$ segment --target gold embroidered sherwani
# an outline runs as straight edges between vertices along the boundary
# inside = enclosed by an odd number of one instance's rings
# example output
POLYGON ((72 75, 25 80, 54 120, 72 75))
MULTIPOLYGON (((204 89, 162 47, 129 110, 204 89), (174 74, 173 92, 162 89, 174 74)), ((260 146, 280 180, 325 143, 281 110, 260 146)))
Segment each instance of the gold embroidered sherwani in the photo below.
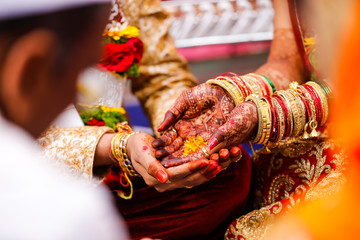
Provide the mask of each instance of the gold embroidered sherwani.
MULTIPOLYGON (((163 119, 166 110, 169 109, 181 92, 196 85, 196 81, 193 75, 189 71, 187 63, 177 52, 173 40, 168 32, 172 22, 172 17, 161 5, 160 1, 148 0, 118 0, 119 9, 128 23, 140 29, 140 38, 143 42, 144 46, 144 52, 140 67, 140 77, 136 78, 132 80, 132 91, 136 95, 149 118, 152 126, 155 129, 163 119)), ((108 132, 112 132, 112 129, 105 127, 84 127, 68 128, 50 127, 38 140, 40 144, 44 147, 44 153, 59 161, 63 161, 69 164, 74 173, 83 175, 88 178, 92 178, 94 155, 97 144, 102 135, 108 132)))

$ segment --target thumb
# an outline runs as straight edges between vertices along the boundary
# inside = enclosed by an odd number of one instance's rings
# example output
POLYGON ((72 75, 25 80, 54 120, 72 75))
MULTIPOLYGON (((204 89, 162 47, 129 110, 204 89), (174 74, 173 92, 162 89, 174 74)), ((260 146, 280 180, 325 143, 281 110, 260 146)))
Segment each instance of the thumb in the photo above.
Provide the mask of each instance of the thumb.
POLYGON ((163 183, 167 182, 169 177, 167 172, 166 170, 159 161, 155 160, 151 162, 147 171, 149 175, 150 175, 155 178, 162 183, 163 183))

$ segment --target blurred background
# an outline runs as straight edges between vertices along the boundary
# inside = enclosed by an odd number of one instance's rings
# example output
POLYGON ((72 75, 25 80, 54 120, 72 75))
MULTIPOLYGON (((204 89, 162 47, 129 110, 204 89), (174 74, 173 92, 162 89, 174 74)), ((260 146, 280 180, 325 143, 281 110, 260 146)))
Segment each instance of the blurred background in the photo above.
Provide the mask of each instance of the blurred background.
MULTIPOLYGON (((174 15, 175 18, 170 32, 174 39, 179 52, 188 60, 192 72, 197 78, 200 84, 225 72, 233 72, 239 74, 245 74, 253 71, 266 61, 273 34, 272 20, 274 15, 271 0, 168 0, 162 2, 163 6, 174 15)), ((131 93, 128 86, 125 99, 125 107, 129 114, 132 124, 136 126, 136 130, 141 130, 147 132, 151 132, 148 121, 141 108, 137 99, 131 93)))

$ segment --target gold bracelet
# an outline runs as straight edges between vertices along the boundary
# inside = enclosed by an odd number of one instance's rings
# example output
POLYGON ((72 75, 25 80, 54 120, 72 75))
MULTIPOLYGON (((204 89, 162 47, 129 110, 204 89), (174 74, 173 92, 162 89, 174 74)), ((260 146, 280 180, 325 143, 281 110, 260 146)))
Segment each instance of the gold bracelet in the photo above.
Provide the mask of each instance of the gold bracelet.
POLYGON ((300 135, 300 134, 305 127, 306 115, 306 109, 304 104, 299 97, 299 93, 298 92, 293 90, 294 89, 290 89, 286 91, 288 92, 292 95, 295 100, 297 104, 296 104, 298 108, 299 113, 297 122, 298 126, 296 127, 297 131, 293 134, 296 134, 293 136, 297 136, 300 135))
POLYGON ((279 117, 279 123, 278 123, 280 127, 279 128, 279 135, 277 139, 277 141, 273 141, 276 143, 282 140, 284 136, 285 130, 285 115, 283 110, 279 103, 276 99, 273 99, 273 101, 274 105, 279 117))
POLYGON ((271 126, 271 115, 268 103, 264 100, 263 99, 259 99, 257 95, 253 94, 250 94, 246 99, 246 101, 250 101, 256 104, 258 115, 258 130, 256 135, 252 142, 258 144, 265 144, 268 140, 270 136, 271 126))
POLYGON ((311 112, 311 116, 309 119, 308 123, 305 124, 303 138, 306 139, 310 138, 311 137, 316 137, 320 134, 316 131, 317 125, 318 127, 317 118, 317 114, 315 105, 314 101, 311 96, 307 90, 307 89, 302 86, 298 86, 298 87, 301 91, 304 97, 309 101, 311 112), (307 129, 310 128, 310 135, 308 134, 307 129))
POLYGON ((302 129, 301 127, 301 123, 300 118, 301 118, 301 114, 300 105, 299 107, 295 97, 288 91, 284 91, 284 93, 287 97, 289 101, 291 108, 292 108, 293 120, 294 125, 293 126, 293 130, 292 137, 298 136, 300 133, 302 129))
POLYGON ((266 98, 261 98, 260 103, 262 114, 264 117, 265 115, 266 123, 265 127, 262 132, 263 134, 258 144, 264 144, 268 143, 271 133, 272 122, 271 113, 270 104, 266 98))
POLYGON ((123 170, 125 172, 131 176, 135 176, 139 177, 140 176, 133 167, 132 163, 127 154, 127 150, 126 148, 129 137, 135 134, 136 134, 136 132, 132 132, 123 137, 120 143, 120 147, 122 155, 121 159, 122 159, 120 166, 123 170))
MULTIPOLYGON (((253 77, 257 79, 257 80, 262 82, 262 83, 268 87, 270 94, 270 96, 273 95, 273 89, 269 82, 261 75, 255 73, 252 73, 248 74, 248 75, 253 77)), ((261 87, 264 89, 264 93, 263 94, 264 96, 267 95, 267 92, 264 86, 261 87)))
POLYGON ((111 151, 115 159, 118 161, 119 165, 124 172, 130 176, 140 176, 135 170, 127 154, 126 145, 127 145, 127 141, 129 137, 135 134, 127 124, 117 124, 117 130, 119 131, 113 138, 111 142, 111 151))
POLYGON ((285 104, 288 111, 288 118, 287 120, 288 124, 286 124, 290 127, 289 131, 289 135, 286 137, 292 136, 293 132, 294 125, 293 112, 291 105, 286 95, 286 91, 284 90, 279 90, 274 93, 279 96, 283 99, 285 100, 285 104))
POLYGON ((221 87, 226 91, 227 91, 233 100, 236 106, 237 106, 241 103, 243 99, 240 92, 238 92, 236 88, 230 83, 226 81, 222 80, 223 81, 219 80, 210 79, 205 83, 217 85, 221 87))
POLYGON ((221 80, 226 81, 230 83, 235 87, 237 91, 240 95, 241 96, 240 99, 240 104, 242 101, 243 103, 245 99, 244 98, 243 93, 239 87, 230 77, 224 76, 219 76, 221 77, 217 77, 216 80, 221 80))
POLYGON ((262 128, 263 130, 265 125, 266 127, 266 120, 265 118, 265 123, 262 114, 261 108, 260 105, 260 101, 257 95, 252 94, 248 96, 247 97, 245 101, 250 101, 254 103, 256 105, 258 117, 258 125, 257 134, 251 139, 250 140, 255 143, 255 142, 259 142, 260 139, 262 134, 262 128))
POLYGON ((261 89, 259 85, 256 81, 254 81, 253 77, 252 77, 248 75, 243 75, 245 76, 242 76, 251 87, 252 93, 259 96, 260 97, 262 97, 262 93, 261 89))

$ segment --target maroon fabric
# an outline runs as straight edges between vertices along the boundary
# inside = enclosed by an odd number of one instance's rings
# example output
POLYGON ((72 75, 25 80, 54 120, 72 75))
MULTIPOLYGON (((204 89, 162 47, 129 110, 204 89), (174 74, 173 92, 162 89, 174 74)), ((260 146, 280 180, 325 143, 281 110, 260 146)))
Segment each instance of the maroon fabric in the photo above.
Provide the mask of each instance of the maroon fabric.
POLYGON ((146 185, 142 179, 133 180, 134 188, 134 197, 130 200, 126 200, 116 197, 117 206, 126 221, 133 239, 139 239, 143 237, 161 238, 165 240, 180 239, 223 239, 226 228, 235 218, 243 214, 250 186, 251 172, 251 159, 245 152, 240 162, 231 164, 227 170, 220 173, 217 177, 202 185, 189 189, 179 189, 162 193, 157 192, 156 190, 146 185))

